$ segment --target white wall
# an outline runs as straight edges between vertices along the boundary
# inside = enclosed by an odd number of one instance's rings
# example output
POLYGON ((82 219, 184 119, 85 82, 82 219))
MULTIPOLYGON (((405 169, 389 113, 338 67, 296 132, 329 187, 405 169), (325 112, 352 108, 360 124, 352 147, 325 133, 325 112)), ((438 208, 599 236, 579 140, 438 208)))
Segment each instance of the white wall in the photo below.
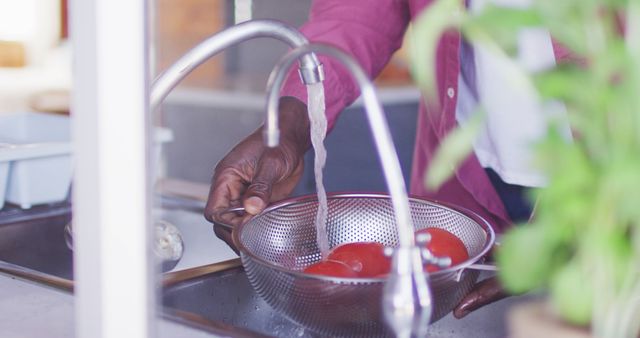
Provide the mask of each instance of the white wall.
POLYGON ((27 55, 27 61, 29 65, 38 65, 42 63, 46 57, 49 50, 57 44, 60 34, 60 0, 0 0, 0 40, 19 41, 25 44, 27 55))

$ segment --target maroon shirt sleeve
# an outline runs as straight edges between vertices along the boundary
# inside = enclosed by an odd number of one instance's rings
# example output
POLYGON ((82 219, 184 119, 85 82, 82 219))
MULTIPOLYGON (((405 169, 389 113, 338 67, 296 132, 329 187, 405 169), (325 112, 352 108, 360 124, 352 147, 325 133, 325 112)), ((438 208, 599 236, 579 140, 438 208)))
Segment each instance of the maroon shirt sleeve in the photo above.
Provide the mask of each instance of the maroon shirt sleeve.
MULTIPOLYGON (((312 5, 308 22, 302 26, 301 31, 311 42, 318 42, 335 46, 351 55, 357 60, 368 75, 373 78, 379 73, 394 53, 402 45, 403 36, 410 19, 407 1, 403 0, 315 0, 312 5)), ((324 86, 325 90, 326 112, 330 129, 340 112, 360 96, 360 90, 348 71, 337 61, 319 54, 320 59, 324 66, 325 76, 324 86)), ((295 68, 292 69, 281 92, 281 96, 293 96, 307 103, 306 88, 301 82, 295 68)))

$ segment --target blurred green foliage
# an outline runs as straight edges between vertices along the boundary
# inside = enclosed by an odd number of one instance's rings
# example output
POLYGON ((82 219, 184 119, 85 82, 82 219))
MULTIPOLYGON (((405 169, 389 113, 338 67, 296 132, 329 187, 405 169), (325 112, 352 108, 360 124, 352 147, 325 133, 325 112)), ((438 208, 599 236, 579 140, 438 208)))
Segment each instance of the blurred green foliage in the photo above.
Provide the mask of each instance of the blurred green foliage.
MULTIPOLYGON (((516 226, 504 235, 497 256, 501 279, 508 290, 515 293, 538 289, 548 290, 551 300, 560 315, 570 322, 578 324, 589 324, 597 337, 637 337, 640 330, 640 0, 536 0, 528 9, 508 9, 489 6, 479 15, 468 15, 459 0, 438 0, 426 9, 415 22, 411 39, 412 75, 428 99, 437 99, 434 70, 436 45, 444 31, 456 29, 469 40, 492 48, 498 57, 503 57, 515 76, 527 77, 543 100, 560 100, 566 105, 574 142, 567 142, 552 122, 544 142, 537 145, 538 163, 548 176, 548 187, 531 192, 531 199, 539 202, 532 223, 516 226), (572 58, 566 62, 559 60, 559 66, 534 76, 527 74, 507 57, 515 53, 518 30, 528 27, 542 27, 547 29, 555 41, 569 50, 572 58)), ((430 188, 444 181, 443 172, 452 173, 451 167, 459 164, 472 149, 473 132, 479 128, 475 124, 454 132, 443 142, 456 147, 441 146, 437 159, 428 170, 439 178, 431 182, 430 188)))

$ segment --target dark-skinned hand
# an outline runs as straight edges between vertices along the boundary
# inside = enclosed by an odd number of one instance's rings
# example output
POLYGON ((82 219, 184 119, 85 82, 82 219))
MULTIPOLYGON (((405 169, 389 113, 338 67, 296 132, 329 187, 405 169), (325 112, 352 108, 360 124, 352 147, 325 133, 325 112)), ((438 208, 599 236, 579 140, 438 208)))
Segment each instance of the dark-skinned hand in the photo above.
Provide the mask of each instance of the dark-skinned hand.
MULTIPOLYGON (((262 211, 270 203, 285 198, 292 192, 302 175, 304 154, 310 145, 309 122, 305 103, 291 97, 282 97, 279 106, 280 145, 274 148, 267 147, 263 141, 263 128, 258 129, 233 148, 216 166, 205 210, 205 218, 210 221, 236 226, 262 211), (244 206, 246 213, 224 213, 227 209, 244 206)), ((237 252, 233 242, 230 229, 216 224, 213 231, 237 252)))
POLYGON ((464 317, 471 312, 477 309, 502 299, 510 295, 504 291, 497 277, 491 277, 476 284, 472 290, 464 297, 454 309, 453 312, 454 317, 459 319, 464 317))

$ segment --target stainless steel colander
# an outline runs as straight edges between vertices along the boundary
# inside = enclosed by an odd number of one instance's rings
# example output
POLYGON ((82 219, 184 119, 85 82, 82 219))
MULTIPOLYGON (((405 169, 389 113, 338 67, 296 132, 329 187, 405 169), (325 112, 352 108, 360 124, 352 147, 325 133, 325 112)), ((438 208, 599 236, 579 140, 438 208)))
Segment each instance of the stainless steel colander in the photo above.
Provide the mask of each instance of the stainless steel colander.
MULTIPOLYGON (((316 230, 315 221, 318 201, 315 195, 287 200, 273 205, 234 231, 234 240, 241 253, 241 258, 250 282, 259 295, 278 312, 324 336, 387 336, 392 333, 385 327, 381 308, 384 279, 353 279, 308 275, 300 272, 307 266, 321 260, 321 255, 316 244, 316 230)), ((450 312, 455 306, 470 290, 480 273, 467 267, 472 264, 481 261, 494 242, 494 234, 488 223, 476 214, 460 208, 420 199, 410 199, 411 214, 416 230, 428 227, 438 227, 449 231, 459 237, 467 248, 470 259, 463 264, 431 274, 429 282, 433 299, 432 323, 450 312)), ((398 241, 392 202, 388 195, 370 194, 330 194, 328 198, 328 210, 327 229, 330 248, 348 242, 376 241, 389 246, 396 246, 398 241)))

